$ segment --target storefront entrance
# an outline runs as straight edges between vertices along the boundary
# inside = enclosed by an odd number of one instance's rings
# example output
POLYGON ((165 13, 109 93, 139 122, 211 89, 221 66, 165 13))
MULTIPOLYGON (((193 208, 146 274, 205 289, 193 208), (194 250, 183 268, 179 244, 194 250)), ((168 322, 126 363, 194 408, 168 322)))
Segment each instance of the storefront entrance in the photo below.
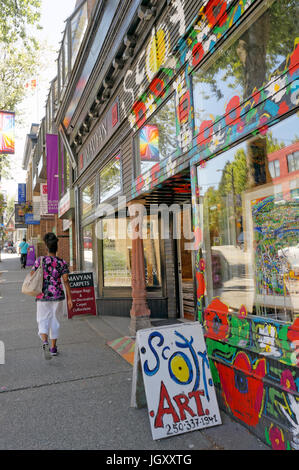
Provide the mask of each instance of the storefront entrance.
POLYGON ((191 208, 190 204, 185 204, 176 216, 177 225, 180 236, 176 241, 177 243, 177 265, 178 287, 178 300, 180 317, 189 320, 194 320, 194 312, 195 302, 193 270, 193 259, 191 247, 192 237, 192 229, 191 208))

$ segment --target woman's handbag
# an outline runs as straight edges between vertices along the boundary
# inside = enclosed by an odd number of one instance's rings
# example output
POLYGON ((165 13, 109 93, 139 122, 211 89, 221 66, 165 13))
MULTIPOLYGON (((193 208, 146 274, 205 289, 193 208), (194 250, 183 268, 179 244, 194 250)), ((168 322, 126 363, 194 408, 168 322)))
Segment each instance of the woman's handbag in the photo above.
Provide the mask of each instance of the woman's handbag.
POLYGON ((41 257, 40 260, 40 264, 36 271, 31 275, 30 271, 27 276, 26 276, 22 286, 22 293, 31 296, 35 297, 41 294, 42 293, 43 283, 43 257, 41 257))

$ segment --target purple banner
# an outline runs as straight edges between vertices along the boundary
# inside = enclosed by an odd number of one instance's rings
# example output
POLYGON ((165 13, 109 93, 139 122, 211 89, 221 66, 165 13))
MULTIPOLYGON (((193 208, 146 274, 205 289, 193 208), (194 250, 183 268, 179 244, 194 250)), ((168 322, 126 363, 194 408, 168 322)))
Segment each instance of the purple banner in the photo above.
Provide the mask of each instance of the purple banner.
POLYGON ((48 196, 48 214, 54 214, 58 213, 59 186, 58 160, 58 136, 54 134, 46 134, 46 144, 47 166, 47 174, 48 196))
POLYGON ((28 249, 27 256, 26 266, 33 266, 33 265, 35 261, 35 249, 34 245, 30 245, 28 249))

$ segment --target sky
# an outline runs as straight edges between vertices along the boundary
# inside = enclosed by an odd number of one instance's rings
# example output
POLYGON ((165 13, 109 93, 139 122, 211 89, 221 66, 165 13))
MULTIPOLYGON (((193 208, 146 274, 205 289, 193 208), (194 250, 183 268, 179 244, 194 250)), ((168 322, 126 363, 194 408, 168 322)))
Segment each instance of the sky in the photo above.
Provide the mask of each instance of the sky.
POLYGON ((22 123, 16 122, 15 137, 15 155, 12 156, 12 166, 13 180, 2 180, 1 189, 7 192, 7 197, 17 196, 17 184, 25 181, 26 172, 22 168, 22 163, 26 136, 30 131, 31 123, 39 123, 44 116, 45 112, 45 105, 49 90, 50 82, 57 74, 56 61, 65 26, 65 20, 71 15, 74 10, 76 0, 41 0, 41 17, 40 24, 44 29, 41 31, 36 30, 35 35, 40 41, 45 43, 49 52, 49 58, 47 55, 47 62, 48 66, 41 72, 39 72, 36 91, 29 91, 27 96, 24 100, 20 107, 24 112, 22 118, 22 123))

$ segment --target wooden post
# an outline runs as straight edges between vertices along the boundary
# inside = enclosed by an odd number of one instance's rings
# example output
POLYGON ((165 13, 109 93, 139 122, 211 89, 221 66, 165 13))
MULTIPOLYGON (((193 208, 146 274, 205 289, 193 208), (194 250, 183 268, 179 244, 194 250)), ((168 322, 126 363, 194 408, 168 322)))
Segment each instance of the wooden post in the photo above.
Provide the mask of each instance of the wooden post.
POLYGON ((132 257, 131 261, 132 281, 132 305, 130 313, 131 318, 130 327, 130 332, 132 336, 136 335, 137 330, 151 327, 150 316, 150 310, 147 305, 146 294, 145 268, 144 261, 144 251, 142 235, 142 226, 144 211, 144 201, 138 200, 128 204, 129 212, 132 222, 132 257), (137 212, 139 216, 135 216, 137 212))

